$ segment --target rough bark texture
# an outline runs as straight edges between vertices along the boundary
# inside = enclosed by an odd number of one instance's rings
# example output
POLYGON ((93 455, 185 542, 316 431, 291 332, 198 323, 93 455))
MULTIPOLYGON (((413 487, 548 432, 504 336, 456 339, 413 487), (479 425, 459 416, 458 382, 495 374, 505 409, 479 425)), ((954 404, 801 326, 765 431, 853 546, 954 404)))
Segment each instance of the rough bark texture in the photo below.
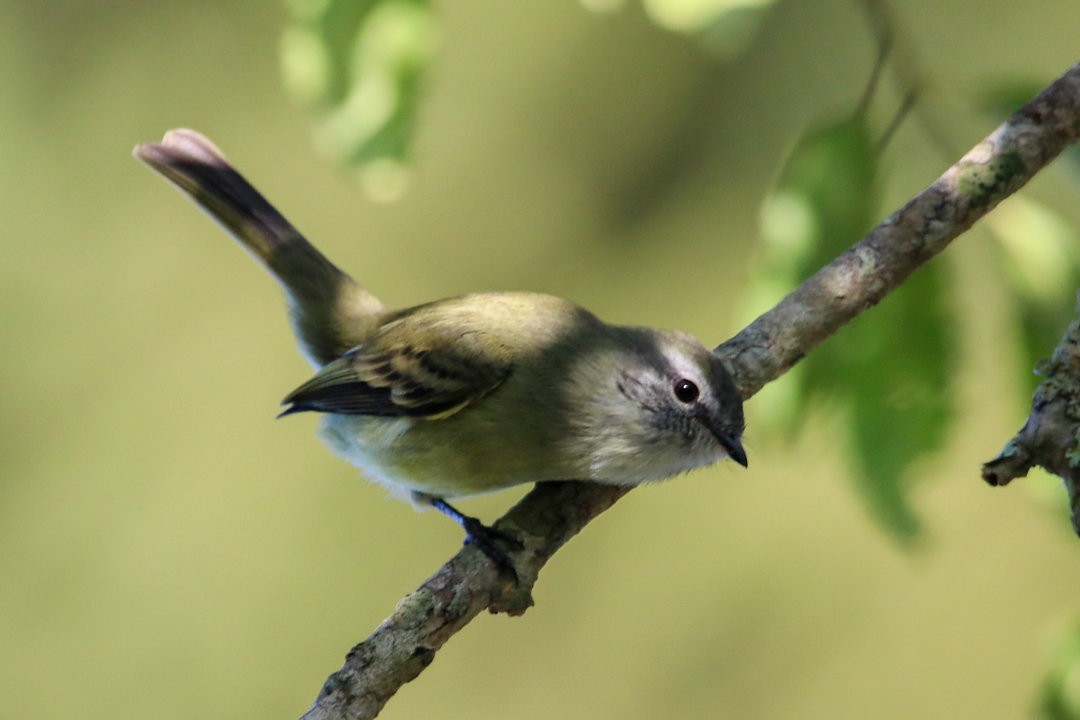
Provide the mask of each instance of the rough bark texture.
MULTIPOLYGON (((1043 168, 1080 135, 1080 63, 1037 96, 910 202, 885 220, 866 237, 797 288, 794 292, 717 350, 731 368, 744 399, 787 371, 813 348, 861 312, 873 306, 925 262, 1043 168)), ((357 720, 374 717, 400 686, 416 677, 451 636, 484 610, 520 614, 531 605, 530 590, 541 568, 558 548, 627 492, 626 488, 585 483, 541 483, 495 525, 522 540, 525 549, 512 555, 521 583, 500 576, 476 548, 465 547, 417 590, 400 601, 393 614, 347 655, 344 666, 328 679, 313 706, 303 715, 304 720, 357 720)))
POLYGON ((1025 476, 1030 469, 1037 465, 1062 478, 1069 495, 1074 530, 1080 535, 1080 418, 1080 298, 1078 298, 1078 317, 1073 320, 1050 359, 1040 364, 1038 371, 1047 378, 1036 390, 1033 397, 1031 414, 1017 435, 1007 443, 1001 453, 983 466, 982 476, 992 486, 1004 486, 1016 478, 1025 476))
POLYGON ((876 227, 872 232, 802 284, 776 306, 717 349, 730 364, 744 397, 749 397, 792 367, 799 359, 850 320, 873 305, 1009 195, 1015 192, 1080 135, 1080 65, 1074 65, 1065 75, 1042 92, 951 167, 939 179, 876 227))

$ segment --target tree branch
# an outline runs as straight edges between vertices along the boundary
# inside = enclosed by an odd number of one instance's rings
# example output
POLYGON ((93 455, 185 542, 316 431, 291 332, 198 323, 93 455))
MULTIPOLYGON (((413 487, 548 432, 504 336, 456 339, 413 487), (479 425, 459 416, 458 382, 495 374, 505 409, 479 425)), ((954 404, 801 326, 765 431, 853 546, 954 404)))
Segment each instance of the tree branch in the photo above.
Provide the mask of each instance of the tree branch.
MULTIPOLYGON (((1080 135, 1080 67, 1078 63, 987 137, 932 184, 862 239, 717 350, 732 370, 744 400, 752 396, 767 383, 779 377, 827 337, 903 283, 908 276, 1036 174, 1080 135)), ((344 666, 329 678, 303 720, 372 719, 401 685, 417 677, 447 640, 483 610, 520 615, 532 604, 530 591, 541 568, 556 551, 591 520, 628 492, 628 488, 580 482, 541 483, 495 524, 497 528, 521 538, 525 548, 513 557, 521 581, 516 585, 498 575, 492 565, 473 547, 466 546, 419 588, 400 601, 394 613, 347 655, 344 666)))
POLYGON ((1037 465, 1062 478, 1069 496, 1074 530, 1080 535, 1080 297, 1078 297, 1077 314, 1050 359, 1039 364, 1038 372, 1046 377, 1034 393, 1031 413, 1021 430, 1005 446, 1001 453, 983 466, 982 476, 991 486, 1005 486, 1015 478, 1025 476, 1030 469, 1037 465))

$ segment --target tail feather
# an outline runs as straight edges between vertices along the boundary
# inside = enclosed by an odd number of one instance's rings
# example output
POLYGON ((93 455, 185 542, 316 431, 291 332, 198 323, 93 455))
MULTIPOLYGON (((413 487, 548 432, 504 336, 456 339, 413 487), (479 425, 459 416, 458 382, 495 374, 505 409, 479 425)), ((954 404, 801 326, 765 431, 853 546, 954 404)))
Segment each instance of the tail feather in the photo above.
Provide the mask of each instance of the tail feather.
POLYGON ((223 154, 206 138, 192 130, 169 130, 161 143, 146 143, 137 146, 134 152, 136 156, 192 198, 210 217, 218 222, 264 263, 269 265, 275 251, 291 243, 305 242, 299 232, 241 175, 234 169, 223 154))
POLYGON ((194 130, 178 129, 167 132, 161 143, 147 143, 136 146, 134 155, 175 185, 249 250, 280 283, 289 299, 294 328, 303 350, 315 366, 321 366, 361 343, 377 326, 377 317, 386 310, 375 297, 364 290, 323 255, 242 176, 212 142, 194 130))

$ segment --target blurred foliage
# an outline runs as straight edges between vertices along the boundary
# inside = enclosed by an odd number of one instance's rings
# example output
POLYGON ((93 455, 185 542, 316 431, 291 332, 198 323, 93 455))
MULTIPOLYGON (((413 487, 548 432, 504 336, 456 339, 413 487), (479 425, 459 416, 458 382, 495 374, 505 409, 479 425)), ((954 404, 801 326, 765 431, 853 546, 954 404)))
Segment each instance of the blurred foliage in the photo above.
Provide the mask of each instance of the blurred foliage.
POLYGON ((970 99, 989 120, 1000 122, 1018 110, 1045 87, 1045 83, 1032 79, 1009 78, 1003 80, 999 79, 992 81, 979 91, 976 97, 970 99))
MULTIPOLYGON (((769 11, 774 5, 774 0, 641 0, 641 4, 649 18, 659 26, 671 31, 693 35, 702 46, 720 57, 733 57, 752 40, 769 11)), ((608 12, 621 8, 627 0, 581 0, 585 7, 596 12, 608 12)))
MULTIPOLYGON (((952 411, 949 387, 954 369, 955 337, 947 330, 951 319, 944 296, 948 280, 942 263, 930 263, 874 309, 854 321, 807 356, 790 380, 784 423, 789 433, 798 429, 815 401, 835 408, 846 415, 847 444, 851 452, 856 486, 880 521, 899 538, 912 539, 919 525, 907 498, 904 473, 916 458, 943 445, 952 411)), ((778 182, 762 206, 762 263, 753 276, 750 298, 758 309, 774 301, 854 243, 872 227, 878 215, 878 152, 864 113, 807 132, 794 147, 778 182)))
MULTIPOLYGON (((1014 294, 1022 367, 1034 370, 1042 360, 1049 356, 1060 340, 1072 317, 1075 294, 1080 286, 1080 235, 1060 214, 1045 204, 1022 195, 1011 198, 985 220, 997 240, 1000 264, 1008 281, 1002 284, 1014 294)), ((1024 387, 1025 394, 1031 387, 1024 387)))
MULTIPOLYGON (((409 150, 415 131, 422 80, 435 51, 437 30, 429 0, 288 0, 292 18, 281 39, 281 60, 283 81, 292 98, 317 116, 316 138, 322 151, 356 169, 363 188, 374 200, 394 200, 407 187, 409 150)), ((752 40, 774 0, 641 0, 646 13, 658 25, 674 32, 693 34, 701 45, 719 56, 733 57, 752 40)), ((585 7, 598 13, 619 10, 625 0, 581 0, 585 7)))
POLYGON ((1080 624, 1072 629, 1059 643, 1053 665, 1043 686, 1039 705, 1040 717, 1046 720, 1080 720, 1080 624))
POLYGON ((297 102, 311 109, 318 116, 317 140, 325 152, 359 168, 362 185, 375 199, 393 199, 405 188, 405 164, 414 132, 421 81, 434 51, 436 32, 428 0, 289 0, 293 18, 282 39, 281 58, 285 85, 297 102))

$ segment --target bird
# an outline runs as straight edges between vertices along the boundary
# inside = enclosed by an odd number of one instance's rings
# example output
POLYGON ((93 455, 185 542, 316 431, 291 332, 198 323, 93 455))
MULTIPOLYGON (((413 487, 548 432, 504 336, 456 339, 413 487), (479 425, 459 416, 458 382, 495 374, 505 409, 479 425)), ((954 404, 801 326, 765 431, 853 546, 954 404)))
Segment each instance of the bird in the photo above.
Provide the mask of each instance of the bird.
POLYGON ((663 479, 728 458, 745 467, 743 403, 731 374, 716 353, 685 332, 611 324, 566 299, 534 292, 477 292, 391 310, 323 255, 238 172, 211 140, 191 129, 173 129, 158 143, 137 144, 133 154, 190 198, 256 258, 282 286, 299 347, 317 373, 283 398, 281 417, 312 411, 321 415, 320 436, 330 448, 394 494, 442 512, 464 528, 467 542, 474 544, 501 568, 514 569, 502 544, 516 545, 516 540, 459 511, 449 500, 540 481, 569 480, 632 486, 663 479))

